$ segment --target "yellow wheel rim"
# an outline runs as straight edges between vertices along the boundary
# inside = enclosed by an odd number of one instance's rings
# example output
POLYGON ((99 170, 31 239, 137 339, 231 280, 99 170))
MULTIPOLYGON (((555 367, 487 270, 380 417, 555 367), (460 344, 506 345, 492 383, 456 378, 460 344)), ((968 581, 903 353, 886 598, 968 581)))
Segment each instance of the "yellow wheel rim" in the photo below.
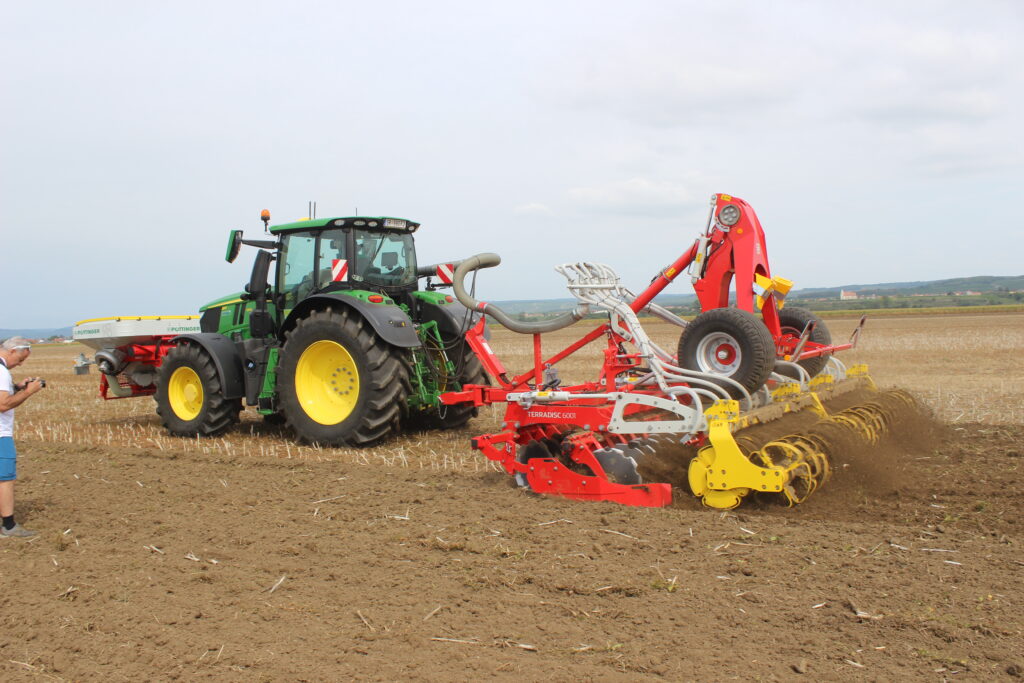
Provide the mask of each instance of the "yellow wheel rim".
POLYGON ((298 402, 308 416, 317 423, 325 425, 335 425, 349 417, 355 408, 359 397, 360 387, 358 370, 352 355, 341 345, 331 340, 321 340, 310 345, 302 353, 297 364, 295 374, 295 386, 298 402))
POLYGON ((179 418, 185 421, 191 421, 198 417, 202 409, 204 401, 204 393, 201 380, 197 373, 191 367, 179 367, 172 373, 168 385, 168 399, 172 410, 179 418))

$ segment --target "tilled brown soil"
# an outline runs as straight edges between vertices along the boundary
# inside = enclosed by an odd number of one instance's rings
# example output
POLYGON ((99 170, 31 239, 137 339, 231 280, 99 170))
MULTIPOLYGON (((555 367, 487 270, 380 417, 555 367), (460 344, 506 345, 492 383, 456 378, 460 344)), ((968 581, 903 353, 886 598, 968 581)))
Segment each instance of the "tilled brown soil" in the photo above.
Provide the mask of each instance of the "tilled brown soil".
POLYGON ((934 449, 911 429, 869 453, 847 453, 828 486, 799 508, 757 503, 726 513, 706 509, 682 490, 671 509, 642 509, 541 498, 512 487, 508 477, 494 472, 389 466, 375 460, 352 462, 63 445, 28 434, 20 442, 19 519, 41 534, 31 542, 0 538, 0 676, 4 680, 464 680, 482 678, 577 680, 987 680, 1024 674, 1021 463, 1024 441, 1017 426, 961 425, 940 433, 934 449))

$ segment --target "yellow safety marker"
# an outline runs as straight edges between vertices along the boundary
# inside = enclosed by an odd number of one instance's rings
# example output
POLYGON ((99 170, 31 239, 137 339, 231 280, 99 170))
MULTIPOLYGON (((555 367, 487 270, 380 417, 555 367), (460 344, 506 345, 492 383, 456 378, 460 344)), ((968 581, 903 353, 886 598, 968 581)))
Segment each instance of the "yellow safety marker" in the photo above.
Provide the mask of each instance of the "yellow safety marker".
POLYGON ((126 321, 157 320, 171 320, 180 319, 187 320, 198 319, 200 315, 165 315, 161 316, 117 316, 82 320, 75 323, 75 326, 90 323, 109 321, 126 321))

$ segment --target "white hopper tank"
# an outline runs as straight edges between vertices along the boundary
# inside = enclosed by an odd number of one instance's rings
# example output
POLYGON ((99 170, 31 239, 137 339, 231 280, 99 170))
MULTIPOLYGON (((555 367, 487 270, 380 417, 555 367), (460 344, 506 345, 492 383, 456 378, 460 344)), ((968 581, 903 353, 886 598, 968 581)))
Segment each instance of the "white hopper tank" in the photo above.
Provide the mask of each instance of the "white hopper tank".
POLYGON ((116 348, 128 344, 149 342, 156 337, 200 332, 199 315, 171 315, 169 316, 124 316, 84 320, 75 324, 72 334, 73 339, 96 350, 116 348))

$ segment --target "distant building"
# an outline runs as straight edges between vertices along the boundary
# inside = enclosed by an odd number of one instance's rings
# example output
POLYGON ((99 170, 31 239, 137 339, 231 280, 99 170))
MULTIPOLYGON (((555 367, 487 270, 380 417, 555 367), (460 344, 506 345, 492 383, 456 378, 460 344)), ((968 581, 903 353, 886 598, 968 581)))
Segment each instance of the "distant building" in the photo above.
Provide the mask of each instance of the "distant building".
POLYGON ((851 291, 841 290, 840 295, 840 300, 843 301, 850 300, 854 300, 858 299, 858 295, 855 291, 851 291))

